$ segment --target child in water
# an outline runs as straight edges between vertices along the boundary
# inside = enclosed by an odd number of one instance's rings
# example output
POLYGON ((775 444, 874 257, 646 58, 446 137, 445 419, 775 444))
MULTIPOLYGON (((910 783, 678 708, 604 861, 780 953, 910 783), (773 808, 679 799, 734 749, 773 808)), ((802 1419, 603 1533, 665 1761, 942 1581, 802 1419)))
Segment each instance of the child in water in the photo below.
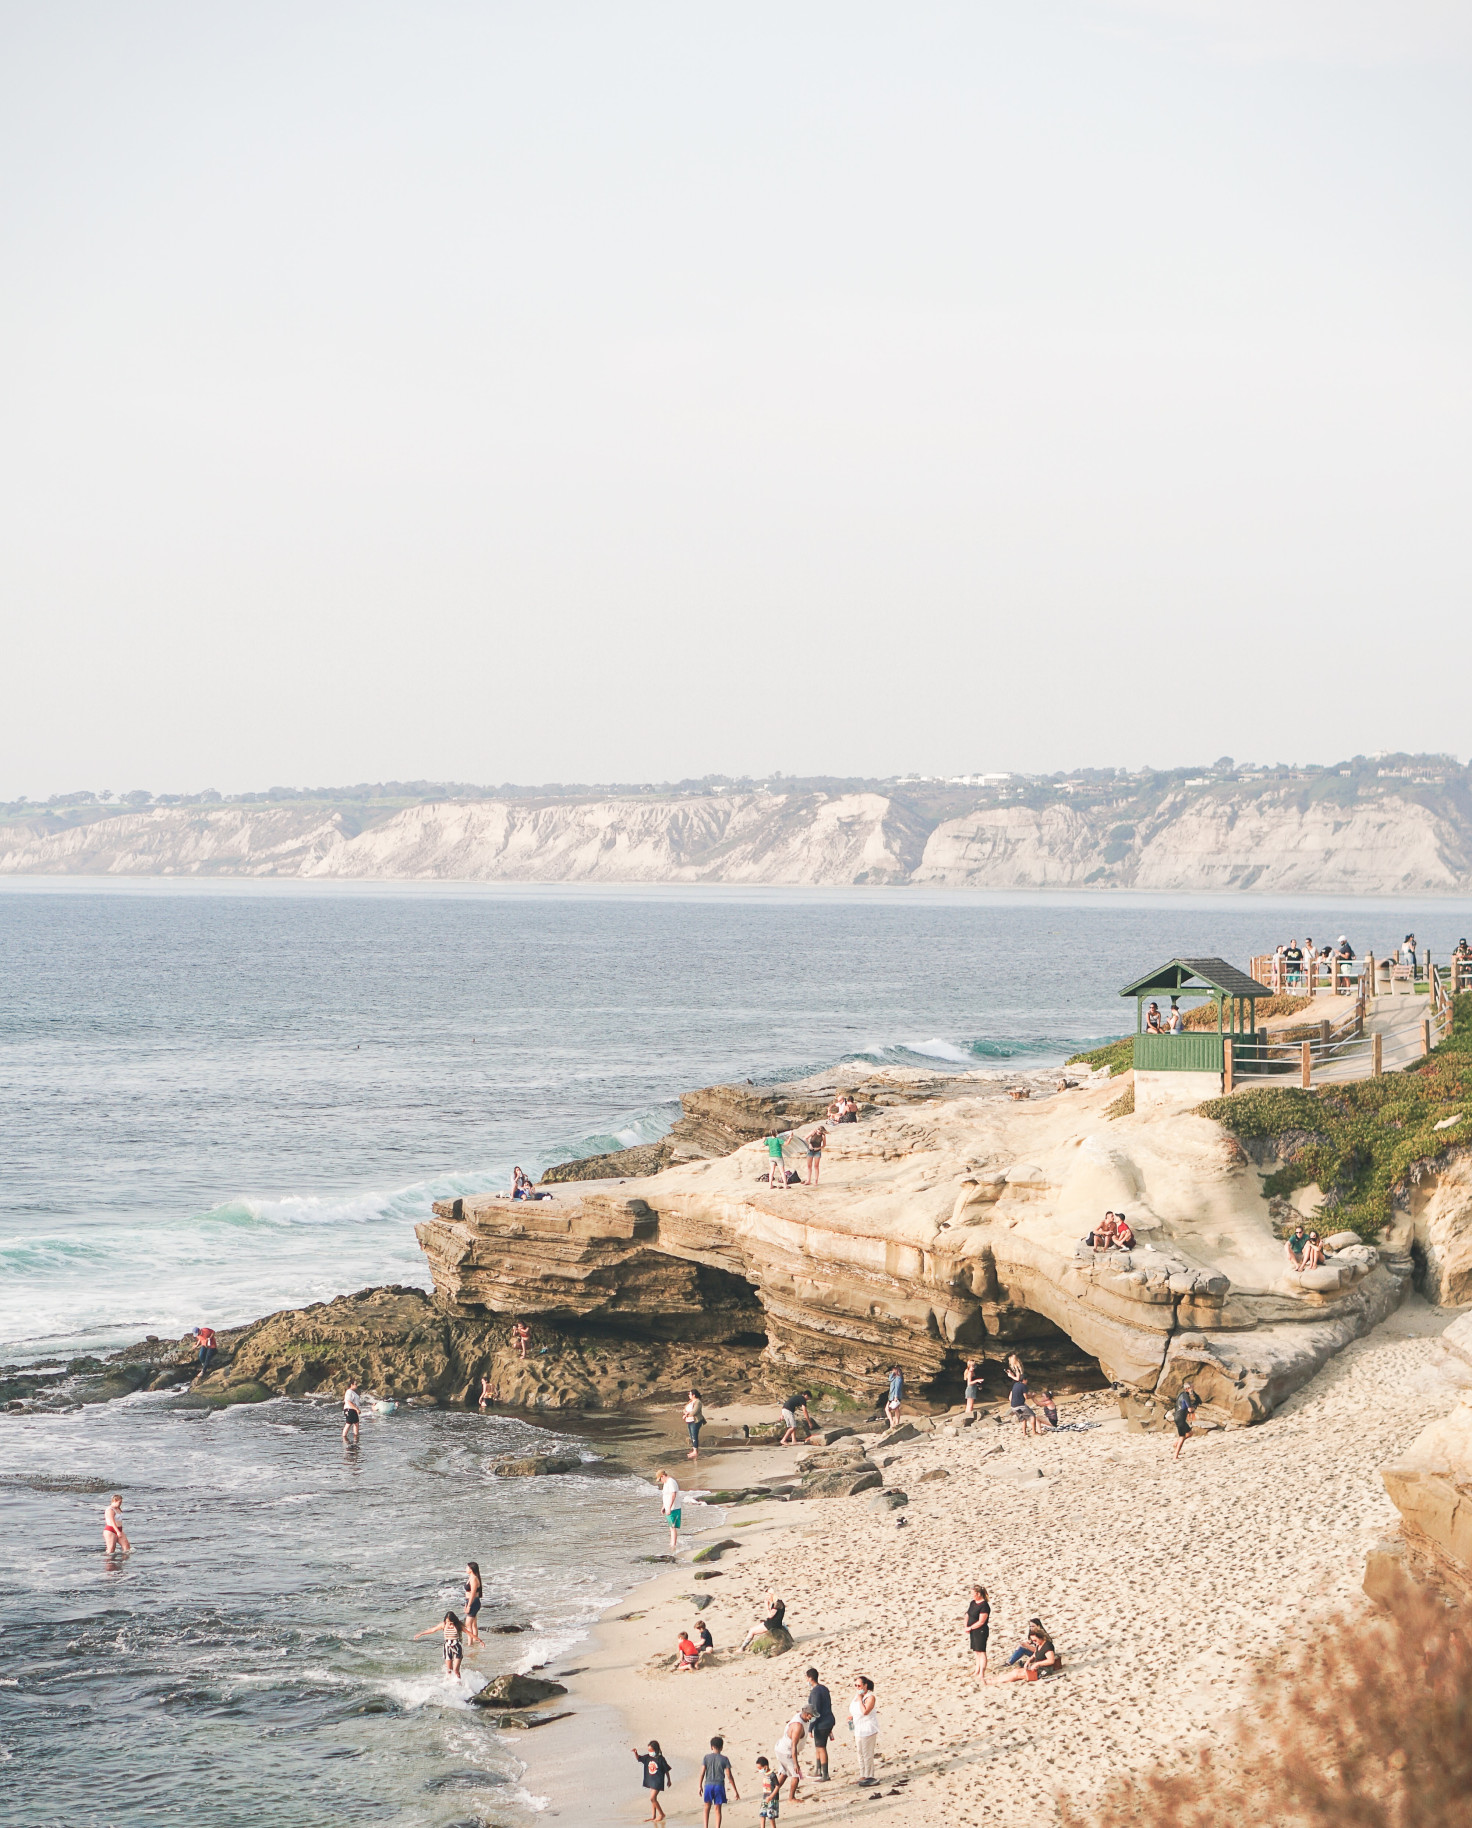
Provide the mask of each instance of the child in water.
POLYGON ((442 1630, 444 1639, 443 1650, 447 1680, 459 1681, 461 1677, 463 1622, 452 1612, 446 1612, 441 1625, 433 1626, 415 1635, 416 1641, 442 1630))

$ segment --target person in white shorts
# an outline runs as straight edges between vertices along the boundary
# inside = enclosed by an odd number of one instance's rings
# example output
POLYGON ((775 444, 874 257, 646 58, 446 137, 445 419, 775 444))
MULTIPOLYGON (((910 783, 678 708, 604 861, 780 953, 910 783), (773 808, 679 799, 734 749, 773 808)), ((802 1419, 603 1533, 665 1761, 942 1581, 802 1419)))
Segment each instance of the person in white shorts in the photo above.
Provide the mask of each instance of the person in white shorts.
POLYGON ((789 1801, 796 1801, 802 1774, 799 1757, 800 1746, 807 1735, 807 1726, 812 1716, 810 1709, 805 1706, 790 1719, 774 1747, 774 1756, 779 1774, 790 1780, 789 1801))

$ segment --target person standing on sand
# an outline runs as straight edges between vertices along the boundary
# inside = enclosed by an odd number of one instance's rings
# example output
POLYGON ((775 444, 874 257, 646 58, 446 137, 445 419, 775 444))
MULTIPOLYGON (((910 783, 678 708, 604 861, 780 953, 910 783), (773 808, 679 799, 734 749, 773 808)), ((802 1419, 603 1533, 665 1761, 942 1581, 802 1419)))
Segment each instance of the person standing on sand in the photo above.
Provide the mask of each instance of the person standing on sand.
POLYGON ((778 1445, 796 1444, 798 1419, 799 1413, 810 1435, 814 1426, 808 1407, 809 1393, 804 1390, 791 1395, 781 1407, 781 1416, 786 1429, 778 1445))
POLYGON ((982 1399, 983 1390, 981 1361, 973 1359, 967 1362, 965 1370, 965 1413, 969 1419, 975 1415, 975 1404, 982 1399))
POLYGON ((718 1735, 710 1740, 710 1751, 703 1757, 699 1783, 704 1809, 704 1828, 712 1828, 711 1811, 715 1811, 713 1828, 721 1828, 722 1810, 727 1801, 727 1784, 731 1793, 730 1800, 739 1801, 732 1764, 723 1751, 723 1738, 718 1735))
POLYGON ((857 1784, 866 1787, 875 1784, 874 1766, 879 1728, 877 1713, 877 1701, 872 1680, 861 1675, 855 1678, 855 1694, 850 1706, 850 1724, 855 1740, 855 1747, 860 1773, 857 1784))
POLYGON ((789 1720, 774 1747, 777 1771, 789 1781, 789 1800, 796 1803, 801 1780, 800 1753, 801 1744, 806 1737, 811 1716, 810 1709, 806 1705, 789 1720))
POLYGON ((1199 1397, 1195 1391, 1192 1381, 1188 1379, 1184 1383, 1175 1404, 1175 1422, 1177 1439, 1172 1458, 1178 1462, 1185 1442, 1192 1436, 1192 1418, 1200 1403, 1199 1397))
POLYGON ((904 1376, 901 1368, 896 1365, 891 1367, 888 1376, 888 1391, 885 1406, 885 1413, 891 1428, 895 1425, 899 1419, 904 1392, 904 1376))
POLYGON ((120 1550, 125 1553, 131 1553, 131 1544, 124 1530, 120 1515, 123 1504, 122 1494, 114 1493, 104 1513, 103 1526, 105 1553, 110 1554, 120 1550))
POLYGON ((657 1823, 666 1819, 661 1800, 661 1793, 668 1787, 671 1775, 671 1766, 664 1756, 658 1740, 651 1739, 643 1753, 636 1746, 632 1751, 641 1764, 642 1782, 650 1801, 650 1821, 657 1823))
POLYGON ((667 1470, 661 1469, 655 1475, 661 1494, 663 1511, 670 1528, 670 1550, 672 1554, 678 1552, 678 1535, 682 1520, 681 1492, 676 1480, 667 1470))
POLYGON ((758 1819, 763 1822, 776 1822, 779 1817, 781 1792, 786 1778, 772 1772, 769 1761, 765 1756, 758 1756, 755 1762, 762 1789, 758 1819))
POLYGON ((479 1645, 481 1641, 478 1630, 477 1618, 483 1602, 483 1583, 477 1561, 468 1561, 465 1590, 466 1624, 468 1638, 472 1645, 479 1645))
POLYGON ((345 1391, 343 1401, 343 1412, 344 1418, 342 1436, 344 1442, 356 1446, 359 1441, 359 1432, 361 1417, 361 1397, 353 1377, 345 1391))
POLYGON ((986 1676, 990 1610, 989 1598, 985 1587, 978 1584, 972 1586, 965 1621, 968 1648, 976 1655, 974 1675, 975 1679, 984 1682, 986 1676))
POLYGON ((1008 1361, 1007 1375, 1011 1383, 1009 1406, 1013 1422, 1021 1422, 1024 1436, 1037 1431, 1035 1414, 1026 1401, 1027 1384, 1020 1362, 1014 1354, 1008 1361))
POLYGON ((811 1685, 807 1705, 811 1720, 810 1732, 814 1749, 814 1778, 816 1782, 829 1782, 828 1746, 831 1735, 836 1725, 830 1690, 821 1682, 817 1668, 810 1668, 804 1673, 811 1685))
POLYGON ((688 1399, 683 1415, 691 1445, 687 1458, 694 1460, 698 1459, 700 1433, 705 1423, 706 1418, 700 1393, 692 1388, 688 1394, 688 1399))
POLYGON ((807 1165, 807 1185, 818 1185, 820 1176, 822 1153, 826 1145, 826 1129, 820 1124, 806 1137, 807 1165))

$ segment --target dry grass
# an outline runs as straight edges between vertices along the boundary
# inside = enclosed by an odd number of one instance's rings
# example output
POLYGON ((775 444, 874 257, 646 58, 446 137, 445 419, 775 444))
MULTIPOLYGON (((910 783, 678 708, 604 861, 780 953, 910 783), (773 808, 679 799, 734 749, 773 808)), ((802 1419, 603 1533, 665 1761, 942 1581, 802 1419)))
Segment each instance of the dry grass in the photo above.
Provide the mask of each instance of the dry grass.
POLYGON ((1227 1751, 1203 1750, 1194 1759, 1118 1780, 1095 1807, 1062 1806, 1063 1828, 1354 1828, 1465 1828, 1472 1823, 1472 1647, 1442 1602, 1410 1590, 1395 1611, 1366 1620, 1344 1614, 1312 1628, 1259 1671, 1252 1705, 1227 1751))
MULTIPOLYGON (((1315 999, 1306 995, 1277 994, 1257 1000, 1255 1007, 1256 1019, 1259 1025, 1271 1018, 1296 1014, 1312 1005, 1315 999)), ((1217 1014, 1214 1004, 1208 1002, 1196 1006, 1185 1013, 1185 1027, 1190 1030, 1215 1030, 1217 1026, 1217 1014)))

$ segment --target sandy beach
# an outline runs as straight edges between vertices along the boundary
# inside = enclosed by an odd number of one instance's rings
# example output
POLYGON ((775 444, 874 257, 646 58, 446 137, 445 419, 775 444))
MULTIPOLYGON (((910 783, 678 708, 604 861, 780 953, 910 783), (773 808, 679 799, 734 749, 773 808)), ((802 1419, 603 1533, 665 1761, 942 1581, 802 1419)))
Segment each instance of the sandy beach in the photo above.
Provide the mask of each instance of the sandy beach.
MULTIPOLYGON (((701 1820, 694 1772, 712 1734, 723 1733, 743 1795, 728 1819, 756 1821, 754 1765, 806 1697, 805 1668, 815 1665, 832 1690, 840 1725, 831 1746, 832 1783, 809 1784, 783 1817, 1020 1828, 1055 1819, 1058 1795, 1088 1797, 1106 1779, 1196 1737, 1221 1733, 1243 1698, 1250 1666, 1318 1607, 1359 1599, 1365 1550, 1397 1522, 1377 1471, 1472 1378, 1436 1341, 1455 1313, 1410 1297, 1395 1315, 1329 1365, 1264 1426, 1203 1434, 1172 1463, 1173 1438, 1128 1432, 1108 1394, 1064 1399, 1061 1419, 1094 1421, 1096 1427, 1031 1440, 989 1418, 953 1435, 942 1417, 884 1468, 886 1486, 907 1491, 910 1503, 895 1514, 871 1508, 868 1496, 695 1512, 710 1524, 682 1538, 680 1560, 606 1615, 573 1683, 574 1702, 617 1708, 628 1746, 658 1737, 675 1770, 666 1810, 674 1825, 701 1820), (1065 1673, 1044 1683, 978 1688, 964 1641, 964 1609, 973 1579, 991 1590, 991 1672, 999 1671, 1035 1613, 1045 1621, 1066 1661, 1065 1673), (856 1672, 875 1680, 881 1723, 877 1789, 861 1790, 846 1717, 856 1672), (697 1616, 688 1596, 705 1592, 717 1656, 711 1666, 685 1675, 649 1666, 697 1616), (770 1586, 784 1597, 796 1648, 772 1660, 735 1652, 770 1586), (718 1579, 694 1582, 689 1556, 704 1544, 730 1535, 742 1545, 721 1557, 718 1579)), ((745 1449, 703 1456, 698 1482, 683 1459, 672 1465, 686 1487, 742 1483, 795 1467, 798 1449, 745 1449)), ((600 1819, 631 1823, 648 1816, 637 1765, 614 1767, 600 1819)), ((666 1546, 651 1499, 650 1552, 666 1546)), ((745 1415, 713 1411, 713 1427, 745 1415)))

